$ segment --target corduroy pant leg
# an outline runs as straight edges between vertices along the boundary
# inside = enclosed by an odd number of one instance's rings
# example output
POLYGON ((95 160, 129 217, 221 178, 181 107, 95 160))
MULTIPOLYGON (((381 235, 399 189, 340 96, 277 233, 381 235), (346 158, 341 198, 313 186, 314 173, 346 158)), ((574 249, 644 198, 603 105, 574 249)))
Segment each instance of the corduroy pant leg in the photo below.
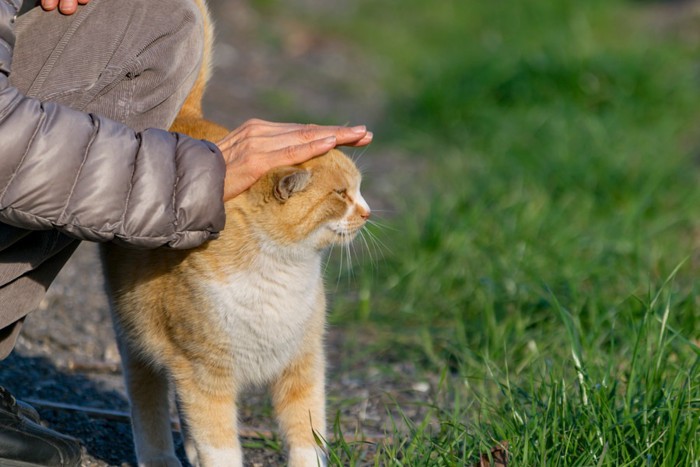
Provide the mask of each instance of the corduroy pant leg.
MULTIPOLYGON (((12 84, 29 96, 66 105, 78 110, 98 114, 121 122, 138 131, 149 127, 166 128, 170 126, 196 79, 204 44, 200 12, 192 0, 93 0, 70 16, 61 15, 57 10, 46 12, 37 7, 19 16, 16 22, 16 41, 10 78, 12 84)), ((0 359, 6 357, 13 348, 25 316, 37 308, 50 284, 78 245, 79 241, 53 231, 27 231, 0 223, 0 359)))

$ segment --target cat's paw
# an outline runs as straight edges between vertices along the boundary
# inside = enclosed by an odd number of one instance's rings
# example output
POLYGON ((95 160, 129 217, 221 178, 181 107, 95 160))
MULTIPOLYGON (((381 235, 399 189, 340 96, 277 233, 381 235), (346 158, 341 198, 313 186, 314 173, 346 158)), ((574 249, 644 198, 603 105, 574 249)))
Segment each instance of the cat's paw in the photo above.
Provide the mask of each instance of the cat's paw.
POLYGON ((289 457, 289 467, 325 467, 327 464, 327 458, 325 452, 321 449, 317 447, 309 447, 307 448, 294 448, 290 450, 289 457))

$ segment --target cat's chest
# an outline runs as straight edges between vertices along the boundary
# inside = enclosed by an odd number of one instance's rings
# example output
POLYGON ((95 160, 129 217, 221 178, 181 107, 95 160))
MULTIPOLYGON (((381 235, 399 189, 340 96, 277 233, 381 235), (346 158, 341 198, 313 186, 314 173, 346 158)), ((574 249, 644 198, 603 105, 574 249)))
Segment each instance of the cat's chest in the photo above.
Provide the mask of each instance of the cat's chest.
POLYGON ((290 264, 259 264, 245 270, 229 272, 215 281, 208 282, 206 286, 212 309, 212 325, 216 325, 230 340, 234 364, 239 377, 252 382, 263 382, 282 370, 295 355, 308 329, 308 323, 313 313, 318 312, 319 296, 322 292, 322 283, 320 277, 320 261, 290 264))

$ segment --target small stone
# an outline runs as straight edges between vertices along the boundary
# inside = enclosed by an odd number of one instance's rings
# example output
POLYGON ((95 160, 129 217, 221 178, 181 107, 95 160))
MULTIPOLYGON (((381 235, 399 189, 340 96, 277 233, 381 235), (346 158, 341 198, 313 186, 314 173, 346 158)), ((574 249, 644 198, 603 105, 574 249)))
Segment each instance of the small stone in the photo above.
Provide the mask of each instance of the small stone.
POLYGON ((428 382, 417 382, 412 384, 412 388, 413 390, 418 392, 425 393, 429 391, 430 390, 430 386, 428 382))

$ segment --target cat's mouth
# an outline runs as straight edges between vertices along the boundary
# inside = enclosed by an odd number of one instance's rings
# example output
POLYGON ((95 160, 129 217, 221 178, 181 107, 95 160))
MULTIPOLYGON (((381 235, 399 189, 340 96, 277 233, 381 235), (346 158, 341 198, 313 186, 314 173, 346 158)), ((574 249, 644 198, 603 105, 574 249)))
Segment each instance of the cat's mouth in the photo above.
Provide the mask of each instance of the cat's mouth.
POLYGON ((340 229, 331 227, 328 227, 328 231, 329 230, 335 234, 336 236, 343 237, 344 237, 350 234, 349 233, 348 231, 344 229, 340 229))
POLYGON ((360 228, 352 229, 342 228, 335 228, 329 226, 328 229, 337 237, 343 240, 348 241, 352 240, 358 232, 359 232, 360 228))

